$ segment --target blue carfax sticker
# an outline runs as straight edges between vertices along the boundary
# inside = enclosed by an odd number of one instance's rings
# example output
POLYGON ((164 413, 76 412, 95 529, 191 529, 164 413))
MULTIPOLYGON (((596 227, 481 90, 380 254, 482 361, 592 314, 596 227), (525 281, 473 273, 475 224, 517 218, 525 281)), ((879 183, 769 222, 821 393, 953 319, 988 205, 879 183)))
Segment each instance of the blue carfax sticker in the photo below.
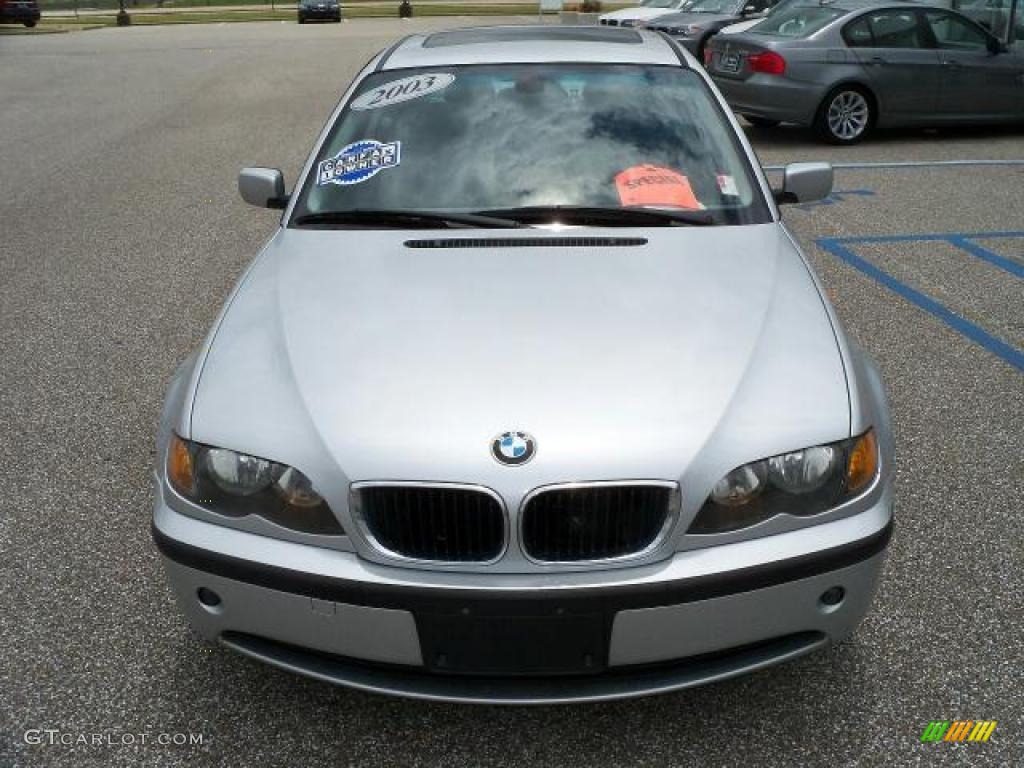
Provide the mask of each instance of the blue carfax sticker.
POLYGON ((364 182, 384 169, 399 166, 401 159, 401 141, 383 143, 370 139, 353 142, 345 147, 334 157, 323 161, 318 165, 317 184, 321 186, 329 184, 348 185, 364 182))

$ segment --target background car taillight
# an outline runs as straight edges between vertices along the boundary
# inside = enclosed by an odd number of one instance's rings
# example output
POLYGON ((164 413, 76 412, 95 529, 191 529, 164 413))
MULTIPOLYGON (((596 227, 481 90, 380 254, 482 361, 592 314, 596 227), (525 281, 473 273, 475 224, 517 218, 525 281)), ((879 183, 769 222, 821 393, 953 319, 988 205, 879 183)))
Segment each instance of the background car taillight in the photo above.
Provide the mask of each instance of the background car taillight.
POLYGON ((712 62, 714 53, 710 47, 705 47, 703 53, 703 58, 704 66, 709 67, 712 62))
POLYGON ((749 55, 747 61, 751 72, 775 75, 780 75, 784 74, 786 66, 785 58, 773 51, 766 51, 760 53, 749 55))

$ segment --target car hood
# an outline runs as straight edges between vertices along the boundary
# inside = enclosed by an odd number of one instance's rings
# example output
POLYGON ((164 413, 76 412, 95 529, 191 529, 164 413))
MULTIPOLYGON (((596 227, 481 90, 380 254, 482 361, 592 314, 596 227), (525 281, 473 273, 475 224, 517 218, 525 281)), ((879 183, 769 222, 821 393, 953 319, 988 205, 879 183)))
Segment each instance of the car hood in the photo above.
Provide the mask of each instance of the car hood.
POLYGON ((758 17, 758 18, 743 20, 725 27, 719 31, 719 34, 723 34, 730 35, 742 33, 751 28, 763 20, 764 17, 758 17))
POLYGON ((655 8, 638 7, 623 9, 604 14, 599 18, 604 19, 617 20, 621 22, 625 20, 644 20, 651 19, 670 14, 675 13, 677 9, 667 8, 655 8))
POLYGON ((657 19, 657 26, 662 27, 670 26, 674 27, 691 24, 699 25, 703 27, 737 18, 736 16, 727 14, 695 13, 678 13, 668 16, 661 17, 657 19))
MULTIPOLYGON (((675 479, 698 475, 686 490, 704 494, 722 473, 748 460, 849 436, 849 401, 843 365, 825 305, 807 268, 781 224, 724 227, 582 230, 589 237, 644 236, 641 246, 516 247, 506 231, 424 232, 280 230, 272 239, 232 299, 205 358, 192 405, 191 438, 299 466, 321 485, 331 478, 479 482, 513 494, 547 483, 575 480, 632 478, 675 479), (492 437, 507 430, 526 430, 537 439, 537 458, 522 467, 502 467, 488 453, 492 437), (405 241, 439 238, 495 238, 483 247, 408 247, 405 241)), ((551 237, 551 232, 524 229, 516 238, 551 237)))

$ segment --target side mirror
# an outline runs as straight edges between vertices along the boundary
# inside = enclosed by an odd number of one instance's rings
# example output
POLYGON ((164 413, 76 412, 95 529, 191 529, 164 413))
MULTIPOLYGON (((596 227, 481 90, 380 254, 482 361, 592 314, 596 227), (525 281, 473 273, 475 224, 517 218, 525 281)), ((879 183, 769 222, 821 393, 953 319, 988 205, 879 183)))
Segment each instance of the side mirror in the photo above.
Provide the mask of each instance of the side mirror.
POLYGON ((288 198, 285 192, 285 186, 283 174, 280 170, 267 168, 244 168, 238 176, 238 189, 243 200, 252 205, 265 208, 283 209, 287 206, 288 198))
POLYGON ((1008 48, 997 38, 993 36, 987 37, 987 46, 990 53, 994 55, 1007 52, 1008 48))
POLYGON ((787 165, 784 170, 783 189, 774 191, 775 201, 779 204, 805 203, 823 199, 831 193, 833 186, 833 169, 830 163, 824 162, 811 162, 807 163, 792 163, 787 165))

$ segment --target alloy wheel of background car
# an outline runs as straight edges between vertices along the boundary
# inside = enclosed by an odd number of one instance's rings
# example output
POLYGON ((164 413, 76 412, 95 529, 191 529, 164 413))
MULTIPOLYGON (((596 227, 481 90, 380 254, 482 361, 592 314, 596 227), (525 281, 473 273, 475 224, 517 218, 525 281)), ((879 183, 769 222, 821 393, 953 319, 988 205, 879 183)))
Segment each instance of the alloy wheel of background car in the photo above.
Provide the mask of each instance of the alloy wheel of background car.
POLYGON ((874 116, 870 99, 863 91, 852 87, 844 87, 835 90, 826 98, 816 120, 819 131, 830 141, 839 144, 852 144, 862 139, 869 131, 872 125, 874 116))

